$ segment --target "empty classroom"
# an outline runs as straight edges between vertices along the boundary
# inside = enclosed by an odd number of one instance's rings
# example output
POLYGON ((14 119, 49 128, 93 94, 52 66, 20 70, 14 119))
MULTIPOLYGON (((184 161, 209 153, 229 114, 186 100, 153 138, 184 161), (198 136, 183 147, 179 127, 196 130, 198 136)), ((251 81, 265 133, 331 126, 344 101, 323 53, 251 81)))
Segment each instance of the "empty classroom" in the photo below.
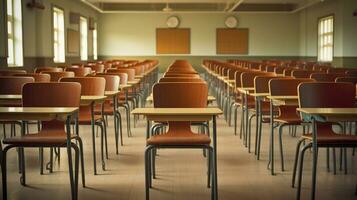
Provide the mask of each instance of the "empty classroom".
POLYGON ((63 199, 82 200, 109 199, 130 200, 237 200, 318 200, 357 200, 357 0, 0 0, 0 166, 1 170, 0 199, 7 200, 63 199))

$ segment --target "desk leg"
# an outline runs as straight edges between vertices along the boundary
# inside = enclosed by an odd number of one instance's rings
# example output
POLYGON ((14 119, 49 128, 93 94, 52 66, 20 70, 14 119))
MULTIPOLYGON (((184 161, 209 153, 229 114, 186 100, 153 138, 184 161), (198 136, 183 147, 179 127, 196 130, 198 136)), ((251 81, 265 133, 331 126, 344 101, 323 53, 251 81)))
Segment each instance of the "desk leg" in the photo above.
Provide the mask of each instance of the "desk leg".
POLYGON ((270 141, 270 157, 269 161, 271 169, 271 175, 274 175, 274 126, 273 109, 274 109, 273 102, 274 101, 270 100, 270 126, 271 130, 270 141))
POLYGON ((317 161, 318 154, 317 139, 317 128, 315 119, 312 120, 313 136, 312 146, 313 148, 313 158, 312 175, 312 187, 311 200, 314 200, 315 198, 316 187, 316 183, 317 161))
POLYGON ((257 155, 257 151, 258 139, 259 121, 259 115, 260 117, 259 108, 259 98, 255 98, 255 102, 256 118, 256 127, 255 142, 255 155, 257 155))
POLYGON ((91 120, 92 136, 92 141, 93 155, 94 171, 94 175, 97 175, 96 160, 96 153, 95 136, 95 129, 94 112, 94 103, 92 103, 91 106, 91 120))
POLYGON ((213 149, 213 168, 214 172, 213 177, 213 187, 215 188, 214 197, 215 200, 218 200, 218 183, 217 176, 218 178, 217 171, 217 137, 216 120, 216 116, 213 116, 213 149))
MULTIPOLYGON (((19 160, 21 161, 20 163, 21 165, 20 164, 21 173, 20 182, 24 187, 26 184, 26 178, 25 161, 24 149, 25 148, 21 147, 19 149, 19 157, 20 155, 19 160)), ((21 124, 22 128, 21 126, 21 135, 24 136, 26 132, 26 128, 27 124, 25 121, 22 121, 21 124)))
POLYGON ((68 164, 70 180, 71 194, 73 200, 77 199, 77 197, 75 185, 74 181, 73 166, 72 160, 71 143, 71 139, 70 141, 71 136, 70 121, 70 117, 68 117, 66 123, 67 140, 66 149, 67 147, 68 160, 68 164))

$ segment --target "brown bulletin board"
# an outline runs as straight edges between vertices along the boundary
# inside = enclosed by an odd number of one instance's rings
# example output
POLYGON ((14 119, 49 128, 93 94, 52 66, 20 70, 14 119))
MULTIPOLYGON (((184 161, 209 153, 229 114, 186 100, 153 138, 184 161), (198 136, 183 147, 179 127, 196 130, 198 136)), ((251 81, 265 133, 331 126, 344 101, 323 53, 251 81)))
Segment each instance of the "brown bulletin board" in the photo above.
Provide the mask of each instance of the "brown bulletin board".
POLYGON ((79 56, 80 48, 80 36, 79 31, 78 31, 71 29, 67 29, 67 49, 68 53, 74 54, 78 54, 79 56))
POLYGON ((159 54, 190 54, 190 29, 188 28, 181 28, 177 29, 167 28, 157 28, 156 31, 156 53, 159 54))
POLYGON ((216 53, 219 54, 248 54, 249 34, 249 29, 239 29, 221 28, 217 28, 216 33, 216 53))

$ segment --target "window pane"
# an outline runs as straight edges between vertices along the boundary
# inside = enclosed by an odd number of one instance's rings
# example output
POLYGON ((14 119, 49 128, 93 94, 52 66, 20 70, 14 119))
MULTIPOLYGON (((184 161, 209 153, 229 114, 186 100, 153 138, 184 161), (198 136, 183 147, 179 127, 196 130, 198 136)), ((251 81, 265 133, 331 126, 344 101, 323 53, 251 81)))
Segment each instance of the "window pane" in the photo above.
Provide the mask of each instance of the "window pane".
POLYGON ((81 60, 87 60, 88 58, 88 28, 87 19, 83 17, 81 17, 80 20, 80 30, 81 40, 80 38, 81 43, 80 48, 81 46, 80 52, 81 56, 81 60))
POLYGON ((333 57, 333 16, 328 16, 330 17, 323 18, 319 20, 319 24, 318 25, 319 27, 318 32, 319 30, 318 37, 319 37, 318 41, 318 60, 321 61, 332 61, 333 57))
POLYGON ((13 41, 10 37, 8 40, 8 58, 7 60, 8 64, 13 65, 14 63, 14 46, 13 41))
POLYGON ((12 27, 13 29, 12 24, 9 20, 7 24, 8 34, 12 34, 12 27))
POLYGON ((54 62, 65 62, 65 48, 64 43, 65 45, 64 38, 64 11, 58 8, 53 8, 54 24, 53 23, 54 42, 53 46, 54 50, 54 62))
POLYGON ((13 11, 13 5, 11 4, 13 4, 12 0, 7 0, 7 13, 8 15, 12 15, 13 11))

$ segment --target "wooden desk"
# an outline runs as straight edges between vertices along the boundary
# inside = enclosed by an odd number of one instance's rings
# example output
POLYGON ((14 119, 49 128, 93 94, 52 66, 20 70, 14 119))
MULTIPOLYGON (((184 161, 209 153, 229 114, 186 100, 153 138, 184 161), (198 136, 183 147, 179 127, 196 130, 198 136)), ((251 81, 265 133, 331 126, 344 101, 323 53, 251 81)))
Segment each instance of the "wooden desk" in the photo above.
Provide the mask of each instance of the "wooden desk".
POLYGON ((140 80, 136 79, 133 80, 135 81, 128 81, 127 84, 130 85, 135 85, 140 83, 140 80))
POLYGON ((120 90, 124 90, 128 88, 131 88, 133 86, 131 85, 127 84, 125 85, 120 85, 119 88, 120 90))
POLYGON ((141 79, 144 78, 144 75, 135 75, 135 78, 141 79))
MULTIPOLYGON (((208 96, 207 98, 207 102, 210 103, 211 103, 217 99, 213 96, 208 96)), ((151 93, 147 98, 146 101, 149 102, 153 102, 153 97, 151 93)))
POLYGON ((298 96, 270 96, 270 95, 266 97, 269 99, 273 102, 274 106, 285 105, 296 105, 297 107, 298 103, 298 96))
MULTIPOLYGON (((92 103, 93 102, 101 102, 107 97, 105 96, 81 96, 81 105, 88 105, 92 103)), ((7 102, 22 101, 22 95, 0 95, 0 102, 7 102)))
POLYGON ((238 90, 238 91, 242 93, 246 94, 250 91, 254 91, 256 89, 253 87, 241 87, 236 89, 238 90))
MULTIPOLYGON (((213 123, 212 144, 213 142, 213 159, 212 157, 216 176, 217 174, 217 139, 216 120, 216 116, 224 113, 218 108, 135 108, 131 113, 135 115, 142 115, 146 116, 147 120, 147 131, 146 136, 148 140, 150 133, 150 121, 204 121, 208 121, 212 119, 213 123)), ((215 199, 218 199, 218 192, 215 192, 215 199)), ((214 177, 214 182, 217 183, 217 177, 214 177)))
MULTIPOLYGON (((357 108, 297 108, 297 111, 299 111, 303 117, 303 120, 308 122, 312 122, 312 127, 316 127, 316 122, 323 120, 323 121, 336 122, 353 122, 357 121, 357 108)), ((315 198, 316 181, 317 161, 317 152, 318 154, 317 137, 316 128, 312 128, 312 143, 313 155, 313 159, 312 174, 313 172, 312 181, 312 188, 311 199, 315 198)))

